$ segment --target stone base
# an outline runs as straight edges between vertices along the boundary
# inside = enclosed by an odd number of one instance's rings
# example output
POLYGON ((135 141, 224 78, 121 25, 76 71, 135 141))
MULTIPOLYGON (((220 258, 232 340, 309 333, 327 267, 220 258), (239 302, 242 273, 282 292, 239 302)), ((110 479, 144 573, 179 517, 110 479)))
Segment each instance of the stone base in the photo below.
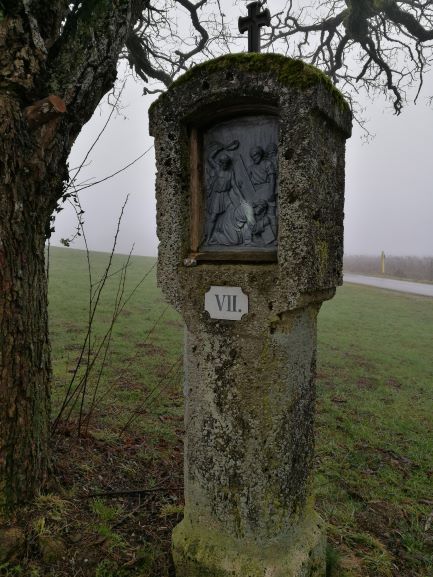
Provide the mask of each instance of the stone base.
POLYGON ((293 534, 282 541, 265 543, 246 540, 234 539, 213 529, 192 526, 184 520, 174 529, 172 551, 177 577, 325 577, 326 570, 325 549, 326 543, 322 519, 314 512, 310 512, 297 527, 293 534))

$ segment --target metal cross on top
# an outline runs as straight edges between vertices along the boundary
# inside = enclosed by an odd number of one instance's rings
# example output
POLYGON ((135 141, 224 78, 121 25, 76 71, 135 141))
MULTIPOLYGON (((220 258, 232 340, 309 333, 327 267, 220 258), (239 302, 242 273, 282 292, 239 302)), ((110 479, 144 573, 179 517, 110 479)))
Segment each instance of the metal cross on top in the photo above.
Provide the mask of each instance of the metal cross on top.
POLYGON ((259 12, 262 5, 262 2, 253 2, 247 5, 248 11, 248 16, 239 18, 238 23, 239 30, 242 34, 248 30, 248 52, 260 52, 260 27, 270 25, 270 13, 268 9, 263 10, 263 12, 259 12))

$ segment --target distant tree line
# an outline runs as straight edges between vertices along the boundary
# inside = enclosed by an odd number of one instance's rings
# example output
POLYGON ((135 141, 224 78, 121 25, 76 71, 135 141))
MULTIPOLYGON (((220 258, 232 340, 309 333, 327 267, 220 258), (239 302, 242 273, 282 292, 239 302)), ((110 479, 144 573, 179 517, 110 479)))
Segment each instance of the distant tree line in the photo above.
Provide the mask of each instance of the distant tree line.
MULTIPOLYGON (((385 263, 385 275, 406 279, 410 279, 424 281, 433 281, 433 256, 429 257, 403 256, 386 256, 385 263)), ((349 255, 344 257, 344 271, 348 273, 381 275, 381 257, 379 253, 377 256, 355 255, 349 255)))

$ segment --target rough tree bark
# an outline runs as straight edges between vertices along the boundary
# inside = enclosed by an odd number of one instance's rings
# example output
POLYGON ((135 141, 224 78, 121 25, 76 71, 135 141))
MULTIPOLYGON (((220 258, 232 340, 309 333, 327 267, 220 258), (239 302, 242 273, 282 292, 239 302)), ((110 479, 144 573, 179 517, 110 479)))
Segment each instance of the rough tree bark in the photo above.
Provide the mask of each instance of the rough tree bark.
POLYGON ((67 158, 74 140, 104 95, 114 84, 119 54, 143 6, 143 2, 136 0, 84 0, 71 9, 72 3, 64 0, 3 0, 0 4, 0 340, 0 516, 11 511, 18 505, 34 497, 44 482, 48 464, 50 351, 47 326, 47 287, 44 253, 45 241, 49 232, 50 216, 63 192, 63 184, 67 177, 67 158))

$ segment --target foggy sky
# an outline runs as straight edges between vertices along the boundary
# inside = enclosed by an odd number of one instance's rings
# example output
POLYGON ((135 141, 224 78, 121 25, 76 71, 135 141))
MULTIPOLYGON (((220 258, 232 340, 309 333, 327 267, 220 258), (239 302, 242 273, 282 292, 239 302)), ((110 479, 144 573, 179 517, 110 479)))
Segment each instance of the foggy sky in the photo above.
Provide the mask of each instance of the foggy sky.
MULTIPOLYGON (((416 106, 409 103, 398 117, 394 115, 390 104, 383 101, 364 101, 368 130, 376 135, 367 145, 362 142, 363 131, 354 123, 353 137, 347 142, 346 162, 345 254, 379 254, 382 250, 389 255, 410 255, 433 256, 433 186, 432 182, 433 154, 433 111, 422 98, 416 106)), ((90 250, 110 251, 118 217, 126 195, 130 195, 123 220, 116 252, 127 253, 135 243, 134 254, 157 255, 154 188, 155 165, 153 148, 147 155, 126 171, 107 181, 80 192, 80 198, 84 211, 85 228, 90 250)), ((130 80, 121 101, 125 107, 113 117, 78 178, 77 184, 91 178, 98 180, 122 168, 151 146, 153 140, 148 134, 147 110, 155 96, 142 96, 142 87, 130 80)), ((103 103, 83 130, 73 148, 69 164, 72 169, 79 165, 105 122, 111 108, 103 103)), ((73 235, 76 221, 75 213, 68 207, 59 214, 51 241, 53 245, 59 245, 60 238, 67 238, 73 235)), ((70 246, 83 249, 83 241, 79 239, 70 246)))

